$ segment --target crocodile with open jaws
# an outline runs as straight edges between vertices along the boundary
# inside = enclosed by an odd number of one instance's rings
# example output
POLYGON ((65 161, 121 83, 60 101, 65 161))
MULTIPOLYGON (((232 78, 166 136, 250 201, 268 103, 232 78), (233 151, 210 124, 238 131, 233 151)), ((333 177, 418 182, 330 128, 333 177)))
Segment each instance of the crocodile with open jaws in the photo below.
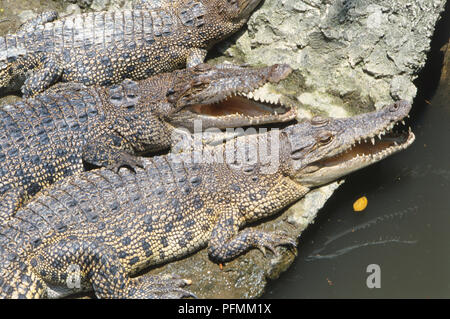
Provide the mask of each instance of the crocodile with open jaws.
POLYGON ((171 71, 186 65, 190 67, 202 63, 209 47, 240 29, 245 23, 253 10, 262 0, 167 0, 155 1, 141 0, 130 10, 96 12, 74 15, 58 19, 57 13, 52 11, 45 12, 21 26, 17 32, 0 38, 0 84, 3 94, 20 89, 25 97, 31 96, 46 89, 57 81, 67 81, 80 82, 86 85, 109 85, 120 82, 126 78, 137 80, 146 78, 154 74, 171 71))
POLYGON ((143 160, 144 168, 137 168, 135 174, 124 168, 117 173, 103 168, 75 175, 60 181, 34 198, 26 207, 19 209, 14 217, 0 227, 0 296, 6 298, 62 297, 74 291, 92 290, 98 298, 154 298, 181 297, 191 295, 181 286, 189 281, 180 278, 144 276, 130 277, 150 266, 179 258, 206 246, 211 259, 218 262, 230 260, 254 247, 276 251, 278 246, 297 244, 282 232, 268 232, 245 226, 250 223, 274 214, 301 198, 312 188, 325 184, 378 161, 409 146, 414 141, 414 134, 405 130, 399 132, 394 126, 408 114, 411 106, 408 102, 400 101, 373 112, 342 119, 315 118, 264 133, 242 136, 216 146, 206 146, 199 150, 159 156, 143 160))
POLYGON ((117 169, 123 165, 133 168, 143 164, 136 155, 168 149, 172 144, 174 128, 181 126, 192 127, 195 120, 201 120, 204 128, 215 127, 219 128, 238 127, 259 124, 290 121, 296 116, 295 110, 291 107, 259 101, 248 94, 269 82, 275 83, 287 77, 292 69, 286 65, 276 65, 269 67, 250 68, 227 65, 212 66, 201 64, 192 68, 156 75, 141 81, 126 80, 120 84, 109 87, 93 86, 88 87, 75 83, 61 83, 34 97, 0 108, 0 199, 0 220, 7 218, 19 207, 40 190, 58 180, 84 170, 87 164, 117 169))

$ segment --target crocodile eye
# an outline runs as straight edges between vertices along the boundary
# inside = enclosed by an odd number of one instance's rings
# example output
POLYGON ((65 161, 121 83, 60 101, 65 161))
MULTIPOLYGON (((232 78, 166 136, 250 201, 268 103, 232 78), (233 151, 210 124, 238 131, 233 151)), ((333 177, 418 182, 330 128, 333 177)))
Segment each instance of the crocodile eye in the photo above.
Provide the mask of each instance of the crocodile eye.
POLYGON ((318 137, 318 142, 323 145, 329 144, 333 139, 333 135, 329 132, 322 132, 318 137))

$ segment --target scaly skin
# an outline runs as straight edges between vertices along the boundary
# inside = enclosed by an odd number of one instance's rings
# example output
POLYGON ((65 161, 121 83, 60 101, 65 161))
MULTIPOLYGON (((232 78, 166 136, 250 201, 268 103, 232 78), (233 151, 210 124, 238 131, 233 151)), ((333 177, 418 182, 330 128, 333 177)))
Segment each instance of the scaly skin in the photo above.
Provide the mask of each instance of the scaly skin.
POLYGON ((143 164, 135 155, 163 150, 171 147, 173 128, 183 123, 187 126, 196 119, 202 120, 204 128, 225 125, 229 127, 249 125, 254 122, 267 123, 289 121, 295 117, 295 112, 291 109, 282 114, 272 114, 265 109, 258 113, 257 107, 282 107, 275 105, 267 105, 239 96, 242 114, 226 114, 227 105, 217 104, 209 105, 216 102, 231 103, 237 98, 228 98, 233 94, 250 92, 269 82, 277 82, 287 76, 292 70, 286 64, 262 68, 244 68, 232 66, 221 66, 213 67, 202 64, 192 68, 159 75, 137 82, 129 80, 108 88, 69 83, 59 84, 45 92, 30 99, 3 107, 0 111, 0 159, 2 163, 0 170, 0 220, 7 218, 19 207, 40 190, 58 180, 84 170, 84 163, 116 169, 122 166, 134 168, 143 164), (195 113, 190 107, 205 107, 223 111, 223 115, 195 113), (171 124, 172 119, 177 119, 182 115, 184 121, 171 124), (251 109, 257 114, 246 115, 251 109))
POLYGON ((126 78, 137 80, 144 79, 154 74, 171 71, 184 66, 192 67, 203 62, 208 49, 215 43, 235 32, 245 23, 253 9, 259 4, 260 0, 190 0, 142 1, 132 10, 98 12, 75 15, 58 19, 56 12, 46 12, 22 26, 16 33, 0 37, 0 87, 4 88, 4 93, 17 90, 22 86, 21 91, 26 98, 46 89, 57 81, 71 81, 91 85, 95 84, 104 86, 119 83, 126 78))
POLYGON ((93 290, 99 298, 152 298, 161 289, 166 292, 174 290, 174 284, 156 286, 150 277, 130 277, 145 268, 184 256, 207 245, 210 258, 219 262, 230 260, 254 247, 275 251, 278 245, 296 245, 281 232, 270 233, 244 226, 248 223, 273 215, 305 195, 311 188, 327 183, 352 171, 374 163, 410 145, 414 139, 413 133, 378 138, 375 147, 367 142, 354 146, 358 140, 370 139, 406 116, 411 108, 408 102, 398 102, 381 110, 347 119, 326 119, 316 118, 278 130, 242 137, 214 147, 205 147, 199 151, 165 155, 144 160, 144 169, 137 168, 135 175, 127 170, 120 170, 118 174, 106 169, 95 170, 70 177, 54 185, 17 212, 0 231, 0 297, 61 297, 71 292, 66 283, 68 272, 78 268, 81 281, 80 290, 93 290), (216 161, 195 160, 207 153, 216 155, 216 161), (355 156, 363 152, 367 155, 355 156))

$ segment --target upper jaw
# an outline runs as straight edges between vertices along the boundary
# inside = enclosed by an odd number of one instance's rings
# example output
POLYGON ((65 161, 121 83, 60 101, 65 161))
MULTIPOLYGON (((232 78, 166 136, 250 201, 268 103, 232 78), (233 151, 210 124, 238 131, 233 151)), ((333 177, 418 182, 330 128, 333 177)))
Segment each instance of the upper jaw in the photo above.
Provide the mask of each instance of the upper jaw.
POLYGON ((182 126, 192 130, 194 127, 194 121, 201 121, 204 129, 214 127, 220 129, 232 128, 275 123, 283 123, 292 121, 296 118, 297 114, 295 106, 289 104, 281 101, 279 96, 270 97, 265 99, 254 95, 254 91, 245 90, 246 93, 242 92, 232 94, 221 100, 213 103, 201 103, 189 106, 184 108, 180 111, 171 115, 169 121, 173 126, 182 126))
POLYGON ((357 153, 357 151, 353 154, 348 154, 354 150, 351 149, 334 157, 315 163, 316 167, 312 172, 299 175, 297 179, 303 186, 312 187, 323 185, 329 183, 353 172, 373 164, 410 146, 415 141, 415 135, 410 131, 398 142, 392 144, 375 152, 357 153))
POLYGON ((272 66, 263 68, 249 68, 230 65, 223 65, 212 67, 205 65, 201 66, 202 71, 206 69, 206 72, 201 72, 194 77, 190 84, 183 88, 184 92, 175 102, 176 106, 167 117, 168 122, 176 126, 192 128, 195 120, 202 120, 204 128, 215 127, 220 129, 224 128, 287 122, 295 119, 296 115, 295 107, 285 102, 281 102, 281 95, 264 92, 263 86, 268 83, 277 83, 287 77, 293 71, 287 64, 277 64, 272 66), (262 94, 258 89, 262 89, 262 94))
POLYGON ((373 145, 378 141, 382 140, 384 135, 392 132, 394 128, 399 126, 404 123, 405 118, 409 117, 409 112, 411 109, 411 103, 403 99, 392 104, 384 106, 382 109, 375 111, 358 115, 350 118, 338 119, 332 122, 331 127, 335 127, 337 146, 326 156, 331 157, 353 148, 362 143, 370 143, 373 145))
POLYGON ((319 147, 316 158, 310 161, 309 164, 300 169, 296 176, 296 180, 305 186, 309 187, 322 185, 337 179, 361 168, 368 166, 408 147, 414 142, 415 138, 414 134, 409 130, 401 129, 399 133, 396 130, 408 115, 411 105, 405 101, 398 102, 399 109, 394 112, 386 112, 390 106, 378 111, 339 121, 339 126, 345 125, 337 135, 334 142, 329 151, 324 150, 321 156, 319 147), (366 121, 371 118, 375 121, 366 121), (350 127, 350 122, 354 125, 350 127))
POLYGON ((251 93, 268 83, 278 83, 288 77, 293 71, 289 65, 285 64, 276 64, 268 67, 254 68, 243 67, 230 64, 223 64, 212 67, 207 65, 197 66, 197 68, 210 69, 205 72, 194 75, 191 82, 187 86, 186 91, 188 94, 180 97, 177 103, 179 108, 183 105, 187 106, 197 104, 207 104, 218 103, 236 95, 240 95, 252 97, 251 93), (204 88, 196 92, 191 93, 190 89, 195 89, 195 84, 203 84, 204 88))

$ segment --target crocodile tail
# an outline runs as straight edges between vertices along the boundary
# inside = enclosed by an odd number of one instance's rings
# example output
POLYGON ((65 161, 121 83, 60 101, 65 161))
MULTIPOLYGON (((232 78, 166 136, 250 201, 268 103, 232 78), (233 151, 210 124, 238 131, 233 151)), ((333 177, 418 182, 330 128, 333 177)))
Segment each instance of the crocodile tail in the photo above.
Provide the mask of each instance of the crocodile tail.
POLYGON ((2 93, 15 92, 19 91, 24 82, 26 78, 26 71, 35 69, 40 66, 39 60, 21 56, 17 60, 10 62, 4 63, 0 62, 0 92, 2 93))

